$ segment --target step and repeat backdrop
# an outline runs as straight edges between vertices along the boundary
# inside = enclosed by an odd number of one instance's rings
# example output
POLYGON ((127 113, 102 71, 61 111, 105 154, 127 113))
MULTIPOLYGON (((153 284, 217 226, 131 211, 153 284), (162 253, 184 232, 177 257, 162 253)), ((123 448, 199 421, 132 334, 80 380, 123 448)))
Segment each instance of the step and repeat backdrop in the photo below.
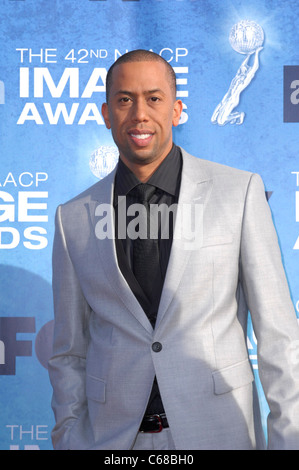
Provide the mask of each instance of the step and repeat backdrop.
MULTIPOLYGON (((174 142, 196 156, 257 173, 262 176, 278 234, 295 311, 299 317, 299 34, 299 1, 257 0, 0 0, 0 296, 0 450, 51 449, 51 432, 54 422, 51 406, 52 393, 46 365, 50 355, 53 330, 53 307, 51 287, 51 258, 56 206, 81 192, 113 169, 117 160, 117 153, 110 133, 105 127, 100 110, 105 98, 105 79, 108 68, 121 54, 137 48, 150 49, 164 57, 173 67, 177 75, 177 94, 184 106, 180 124, 174 131, 174 142)), ((255 336, 249 323, 248 348, 254 371, 258 380, 257 348, 255 336)), ((268 409, 259 385, 265 432, 268 409)))

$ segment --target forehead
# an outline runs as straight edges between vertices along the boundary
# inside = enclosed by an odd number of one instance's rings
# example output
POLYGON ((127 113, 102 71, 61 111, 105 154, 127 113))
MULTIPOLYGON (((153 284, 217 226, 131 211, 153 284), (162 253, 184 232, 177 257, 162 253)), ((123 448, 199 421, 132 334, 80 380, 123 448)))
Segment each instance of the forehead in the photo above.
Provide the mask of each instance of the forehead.
POLYGON ((120 64, 115 67, 112 74, 112 82, 111 89, 113 94, 123 90, 134 92, 156 89, 162 89, 165 93, 171 89, 170 81, 165 64, 163 62, 155 61, 144 61, 140 62, 129 62, 120 64))

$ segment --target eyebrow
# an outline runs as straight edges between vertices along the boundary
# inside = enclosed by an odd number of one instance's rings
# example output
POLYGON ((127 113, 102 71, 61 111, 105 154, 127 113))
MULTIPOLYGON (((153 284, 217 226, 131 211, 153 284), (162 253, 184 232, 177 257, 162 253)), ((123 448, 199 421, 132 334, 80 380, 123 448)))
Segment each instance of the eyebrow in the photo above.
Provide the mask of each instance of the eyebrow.
MULTIPOLYGON (((165 95, 165 91, 164 93, 163 90, 162 90, 158 88, 150 90, 148 90, 143 92, 144 95, 149 95, 157 93, 161 93, 161 94, 165 95)), ((123 94, 127 95, 132 96, 136 94, 134 91, 122 90, 120 90, 114 93, 115 96, 122 94, 123 94)))

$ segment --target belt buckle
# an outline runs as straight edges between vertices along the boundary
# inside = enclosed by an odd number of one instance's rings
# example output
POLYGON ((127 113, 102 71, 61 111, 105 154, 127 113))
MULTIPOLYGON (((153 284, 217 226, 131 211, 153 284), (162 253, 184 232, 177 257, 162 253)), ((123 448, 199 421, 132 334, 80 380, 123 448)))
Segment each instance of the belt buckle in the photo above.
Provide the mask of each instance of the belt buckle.
POLYGON ((154 414, 156 415, 151 415, 156 418, 157 418, 159 427, 158 430, 150 431, 148 432, 151 433, 159 433, 161 432, 163 428, 162 419, 160 415, 158 414, 154 414))

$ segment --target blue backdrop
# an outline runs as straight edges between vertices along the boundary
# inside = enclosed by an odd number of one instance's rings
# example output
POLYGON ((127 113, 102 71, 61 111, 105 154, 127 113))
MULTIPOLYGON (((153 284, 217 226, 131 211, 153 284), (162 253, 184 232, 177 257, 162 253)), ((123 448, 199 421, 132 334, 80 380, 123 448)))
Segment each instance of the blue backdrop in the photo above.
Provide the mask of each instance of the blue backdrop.
MULTIPOLYGON (((96 182, 99 176, 93 165, 98 149, 114 146, 110 132, 104 126, 100 111, 105 95, 104 81, 107 69, 120 54, 136 48, 150 49, 162 55, 177 70, 178 93, 184 104, 184 112, 180 126, 174 130, 174 141, 196 156, 262 174, 278 234, 295 310, 299 316, 299 189, 298 126, 299 118, 297 90, 299 86, 299 56, 298 41, 299 1, 259 0, 50 0, 0 0, 0 123, 0 415, 0 449, 51 449, 50 432, 54 422, 50 405, 51 389, 48 378, 47 365, 52 340, 53 310, 51 291, 51 255, 56 207, 96 182), (265 37, 258 70, 250 85, 243 91, 237 109, 246 112, 243 124, 222 126, 210 123, 213 111, 227 91, 244 58, 230 46, 229 37, 233 25, 244 19, 253 20, 263 28, 265 37)), ((258 374, 255 336, 249 329, 248 346, 254 370, 258 374)), ((265 423, 267 407, 260 389, 261 404, 265 423)))

